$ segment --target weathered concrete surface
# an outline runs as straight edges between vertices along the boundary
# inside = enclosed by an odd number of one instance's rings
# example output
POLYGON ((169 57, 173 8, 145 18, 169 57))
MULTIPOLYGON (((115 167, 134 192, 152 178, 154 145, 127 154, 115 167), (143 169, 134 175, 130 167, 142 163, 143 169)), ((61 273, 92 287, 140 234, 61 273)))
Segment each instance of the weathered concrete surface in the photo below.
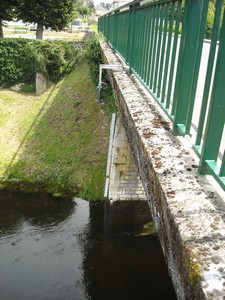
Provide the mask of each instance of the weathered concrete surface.
MULTIPOLYGON (((171 135, 171 124, 163 117, 160 109, 151 97, 133 76, 125 73, 119 73, 113 72, 113 79, 119 108, 129 143, 135 159, 146 193, 152 216, 156 225, 159 238, 176 292, 179 299, 225 299, 225 212, 224 193, 220 198, 214 187, 209 184, 204 176, 199 177, 196 173, 197 166, 192 151, 186 146, 182 144, 183 139, 179 140, 171 135)), ((120 60, 104 42, 102 46, 106 63, 113 64, 121 64, 120 60)))
POLYGON ((126 133, 123 126, 119 116, 117 116, 115 130, 113 145, 112 154, 110 173, 109 180, 109 194, 108 198, 113 201, 122 200, 146 200, 146 195, 142 183, 141 179, 136 167, 133 156, 130 150, 129 144, 127 140, 126 133))
POLYGON ((45 92, 46 90, 47 85, 47 81, 44 75, 40 73, 36 73, 36 94, 39 95, 45 92))

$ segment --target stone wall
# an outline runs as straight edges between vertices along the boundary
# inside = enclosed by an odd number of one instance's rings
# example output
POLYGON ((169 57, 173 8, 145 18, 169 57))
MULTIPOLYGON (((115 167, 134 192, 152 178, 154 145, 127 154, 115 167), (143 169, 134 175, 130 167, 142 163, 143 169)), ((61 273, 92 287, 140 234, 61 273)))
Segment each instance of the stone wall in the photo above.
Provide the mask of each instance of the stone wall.
POLYGON ((115 130, 113 145, 112 153, 112 157, 110 170, 109 185, 109 194, 108 198, 113 201, 120 200, 146 200, 145 192, 136 166, 128 143, 125 131, 119 116, 117 116, 115 130))

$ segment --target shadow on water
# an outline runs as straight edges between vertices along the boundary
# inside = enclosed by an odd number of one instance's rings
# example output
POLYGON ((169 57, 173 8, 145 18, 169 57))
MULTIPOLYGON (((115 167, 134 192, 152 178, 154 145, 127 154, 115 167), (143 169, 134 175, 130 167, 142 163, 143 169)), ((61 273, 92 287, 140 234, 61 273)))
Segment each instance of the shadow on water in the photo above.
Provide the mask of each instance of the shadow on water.
POLYGON ((123 202, 110 205, 109 202, 92 204, 80 199, 58 199, 44 195, 32 194, 18 194, 0 193, 0 299, 9 300, 15 299, 28 300, 32 299, 59 300, 65 299, 70 300, 81 300, 85 299, 94 300, 144 300, 148 299, 157 300, 171 300, 176 298, 164 261, 163 255, 157 237, 143 230, 145 224, 151 221, 147 202, 123 202))
POLYGON ((43 230, 58 225, 69 218, 71 214, 75 213, 76 205, 70 198, 66 198, 54 197, 50 195, 44 194, 41 195, 36 193, 30 194, 16 193, 11 193, 2 191, 0 194, 0 233, 11 233, 16 232, 23 222, 28 222, 31 226, 39 227, 43 230))
POLYGON ((88 230, 85 230, 86 240, 81 238, 79 242, 82 246, 84 275, 81 284, 86 291, 87 299, 111 300, 118 299, 130 300, 149 299, 167 299, 177 299, 172 286, 164 260, 163 254, 158 240, 156 236, 149 231, 149 234, 143 233, 143 228, 151 219, 147 202, 131 202, 124 202, 117 202, 111 205, 107 201, 103 204, 93 205, 90 206, 90 221, 88 230))

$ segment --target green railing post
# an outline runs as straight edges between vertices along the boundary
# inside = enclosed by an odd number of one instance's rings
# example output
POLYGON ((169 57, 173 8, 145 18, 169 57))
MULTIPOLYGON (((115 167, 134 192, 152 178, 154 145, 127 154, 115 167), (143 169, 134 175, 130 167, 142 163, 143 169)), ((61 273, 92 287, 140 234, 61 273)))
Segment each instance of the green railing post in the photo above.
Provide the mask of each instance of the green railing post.
POLYGON ((130 65, 131 58, 132 52, 132 47, 131 47, 133 40, 133 22, 134 10, 134 6, 132 5, 130 6, 129 7, 129 12, 128 29, 128 39, 126 55, 126 63, 130 65))
POLYGON ((206 112, 208 101, 210 89, 210 86, 212 78, 214 62, 216 52, 217 42, 219 34, 219 30, 220 20, 221 16, 222 0, 218 0, 217 3, 214 21, 212 33, 212 36, 210 50, 207 69, 205 83, 204 92, 201 106, 201 110, 199 119, 198 130, 196 139, 196 143, 195 143, 197 151, 200 152, 200 147, 202 136, 205 119, 206 112))
POLYGON ((168 72, 170 56, 171 43, 172 35, 173 23, 174 19, 175 7, 175 2, 173 2, 172 5, 171 9, 171 13, 169 23, 169 31, 168 35, 167 50, 165 62, 165 66, 163 79, 162 92, 161 99, 161 103, 164 103, 165 99, 166 89, 167 80, 168 76, 168 72))
POLYGON ((207 17, 208 7, 209 0, 204 0, 201 21, 200 29, 199 34, 199 44, 196 57, 196 61, 193 79, 193 82, 189 101, 189 105, 188 109, 186 125, 186 129, 185 133, 188 134, 190 133, 192 118, 195 100, 195 98, 197 86, 199 71, 201 58, 203 46, 204 37, 205 33, 205 29, 207 17))
POLYGON ((145 7, 144 12, 144 18, 145 22, 144 27, 144 35, 142 51, 142 59, 140 65, 140 76, 143 81, 145 80, 144 75, 144 69, 146 60, 146 56, 148 41, 149 32, 148 31, 149 27, 148 12, 148 7, 145 7))
POLYGON ((136 52, 137 51, 135 43, 137 38, 136 20, 136 10, 140 5, 140 3, 135 3, 137 4, 132 5, 132 13, 133 11, 132 18, 132 23, 131 40, 131 47, 129 56, 130 66, 130 70, 131 72, 136 62, 135 60, 136 52))
POLYGON ((159 64, 161 52, 162 40, 163 22, 164 5, 161 4, 159 7, 160 8, 159 17, 159 22, 158 35, 157 48, 157 52, 155 68, 154 73, 153 88, 153 92, 155 95, 158 82, 159 68, 159 64))
MULTIPOLYGON (((130 66, 130 69, 146 87, 153 97, 167 114, 173 123, 173 134, 180 135, 190 134, 197 86, 199 79, 200 62, 203 51, 203 43, 209 0, 160 0, 146 3, 142 0, 135 0, 130 3, 114 10, 99 19, 99 28, 103 33, 106 39, 112 46, 130 66), (179 30, 182 12, 182 3, 185 3, 181 37, 179 39, 179 30)), ((223 13, 223 20, 219 44, 218 39, 220 28, 223 0, 216 0, 216 8, 207 71, 204 84, 204 88, 196 141, 194 148, 200 159, 198 174, 211 173, 225 191, 225 153, 224 144, 225 106, 224 96, 225 92, 225 86, 223 82, 225 77, 225 18, 223 13)))
POLYGON ((152 29, 153 9, 152 7, 149 8, 148 23, 148 28, 147 43, 146 54, 146 58, 144 68, 144 83, 147 84, 148 73, 149 69, 150 58, 151 42, 151 33, 152 29))
POLYGON ((176 135, 184 135, 186 132, 186 128, 188 112, 193 85, 194 72, 196 72, 197 56, 199 44, 204 41, 199 41, 200 32, 202 15, 204 0, 186 0, 185 5, 185 16, 183 21, 181 45, 178 64, 178 69, 176 79, 174 99, 174 116, 173 133, 176 135))
POLYGON ((179 1, 178 3, 176 16, 175 27, 174 37, 173 44, 173 48, 171 58, 170 68, 169 77, 167 94, 167 98, 165 108, 167 111, 169 108, 171 99, 172 85, 174 73, 174 69, 175 61, 177 50, 178 37, 180 24, 181 15, 182 1, 179 1))
POLYGON ((225 151, 224 149, 224 154, 223 155, 221 167, 220 171, 219 176, 224 177, 224 186, 225 184, 225 151))
MULTIPOLYGON (((214 79, 212 90, 211 98, 206 126, 204 139, 202 148, 201 155, 198 172, 201 174, 208 172, 208 164, 215 173, 219 173, 213 166, 217 159, 218 155, 225 122, 225 103, 224 99, 225 91, 224 77, 225 73, 225 18, 224 16, 220 37, 220 41, 214 79)), ((222 169, 223 167, 224 161, 222 164, 222 169)))
POLYGON ((114 44, 113 46, 115 50, 117 48, 117 44, 118 30, 118 11, 115 11, 114 16, 114 23, 115 21, 114 25, 116 27, 114 27, 115 29, 114 34, 115 32, 114 44))
POLYGON ((149 87, 151 91, 153 88, 153 87, 154 77, 153 79, 154 73, 156 60, 157 50, 157 42, 159 33, 158 32, 159 21, 160 11, 160 5, 157 5, 156 8, 155 23, 154 37, 153 46, 152 58, 151 67, 150 78, 149 87))
POLYGON ((161 56, 159 72, 159 76, 158 89, 156 97, 159 98, 160 98, 161 90, 162 77, 164 64, 165 52, 166 43, 167 33, 167 29, 169 14, 169 4, 167 3, 168 4, 164 4, 164 11, 163 18, 164 22, 163 35, 163 39, 161 52, 161 56))
POLYGON ((152 12, 151 28, 151 32, 150 47, 149 56, 147 70, 146 85, 149 86, 150 77, 152 65, 152 59, 153 61, 152 55, 154 44, 154 40, 155 26, 156 10, 157 10, 155 5, 154 7, 153 5, 152 12))

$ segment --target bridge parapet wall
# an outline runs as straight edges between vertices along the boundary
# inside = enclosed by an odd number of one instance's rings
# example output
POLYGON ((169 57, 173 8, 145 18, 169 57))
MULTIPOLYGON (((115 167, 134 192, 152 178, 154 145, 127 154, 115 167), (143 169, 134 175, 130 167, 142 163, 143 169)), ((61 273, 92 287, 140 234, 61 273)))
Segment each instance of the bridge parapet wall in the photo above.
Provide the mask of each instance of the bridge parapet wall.
MULTIPOLYGON (((225 289, 225 211, 224 194, 218 195, 218 188, 209 183, 205 176, 200 176, 196 173, 197 165, 194 155, 189 147, 185 145, 186 141, 184 138, 175 138, 171 132, 171 125, 155 102, 135 78, 125 72, 121 73, 113 72, 112 78, 119 109, 130 147, 142 180, 152 216, 155 223, 159 238, 178 299, 224 299, 225 289)), ((110 64, 122 64, 120 60, 106 43, 102 43, 102 48, 106 62, 110 64)))

